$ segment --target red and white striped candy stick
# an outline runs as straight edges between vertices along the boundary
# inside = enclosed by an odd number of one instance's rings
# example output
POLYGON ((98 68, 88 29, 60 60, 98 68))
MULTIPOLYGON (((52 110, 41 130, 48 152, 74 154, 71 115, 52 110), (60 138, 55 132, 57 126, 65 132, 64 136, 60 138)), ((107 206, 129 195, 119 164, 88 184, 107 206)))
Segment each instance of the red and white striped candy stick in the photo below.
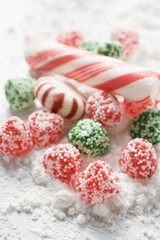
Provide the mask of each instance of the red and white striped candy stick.
MULTIPOLYGON (((33 42, 28 46, 28 50, 26 56, 26 60, 30 66, 32 70, 42 75, 47 74, 51 74, 55 73, 63 75, 69 78, 72 78, 77 81, 99 89, 106 90, 114 94, 119 95, 124 97, 127 102, 137 103, 140 102, 141 104, 149 98, 154 95, 157 90, 158 81, 160 78, 160 72, 155 71, 144 68, 134 66, 130 65, 125 62, 115 59, 108 57, 95 54, 79 49, 71 47, 58 43, 54 42, 48 43, 33 42)), ((139 113, 145 109, 138 109, 139 113)))
POLYGON ((55 78, 51 77, 43 77, 38 80, 34 91, 35 95, 44 107, 50 111, 50 112, 57 113, 63 117, 66 118, 76 120, 80 119, 83 115, 85 111, 85 100, 81 94, 72 87, 67 84, 67 83, 60 81, 55 78))

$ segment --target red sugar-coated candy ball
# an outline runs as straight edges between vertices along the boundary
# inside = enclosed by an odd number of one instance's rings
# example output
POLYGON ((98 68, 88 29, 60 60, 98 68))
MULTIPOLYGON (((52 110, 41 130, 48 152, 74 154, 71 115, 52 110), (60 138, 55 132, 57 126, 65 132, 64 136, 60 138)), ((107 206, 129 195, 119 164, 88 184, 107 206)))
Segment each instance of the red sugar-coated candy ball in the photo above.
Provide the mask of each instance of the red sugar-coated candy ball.
POLYGON ((28 119, 30 128, 33 133, 33 138, 34 144, 35 144, 40 147, 43 147, 56 142, 59 140, 62 135, 64 126, 64 122, 62 117, 60 115, 52 113, 42 111, 38 111, 31 114, 28 119))
POLYGON ((78 171, 81 166, 82 162, 82 157, 78 149, 77 149, 71 144, 60 144, 52 147, 45 151, 42 161, 44 167, 47 173, 57 179, 68 184, 69 184, 73 177, 78 171))
POLYGON ((138 33, 134 31, 129 29, 118 28, 116 29, 112 32, 111 37, 113 40, 118 41, 122 44, 123 48, 124 51, 126 56, 129 57, 134 51, 137 46, 138 46, 139 42, 139 37, 138 33))
POLYGON ((86 105, 86 112, 89 117, 90 118, 95 120, 99 122, 106 128, 111 128, 117 125, 121 118, 121 115, 120 108, 117 101, 116 100, 110 93, 103 91, 99 91, 95 93, 95 94, 88 98, 86 105))
POLYGON ((83 42, 83 37, 81 33, 77 31, 67 31, 69 32, 60 33, 57 37, 57 41, 66 45, 75 47, 79 47, 83 42))
POLYGON ((122 155, 119 160, 119 163, 122 171, 130 176, 134 178, 149 178, 153 175, 156 170, 157 166, 157 156, 155 150, 153 146, 148 140, 140 138, 135 138, 128 143, 123 152, 122 155))
POLYGON ((87 168, 80 174, 76 180, 75 186, 77 190, 81 195, 82 198, 88 203, 94 205, 92 204, 102 203, 105 199, 110 197, 119 192, 119 180, 111 166, 110 166, 106 163, 102 161, 96 161, 94 162, 89 164, 87 168))
POLYGON ((13 116, 9 118, 2 126, 0 130, 0 153, 4 156, 18 156, 22 155, 26 153, 32 148, 33 144, 32 138, 32 134, 28 125, 18 117, 13 116))

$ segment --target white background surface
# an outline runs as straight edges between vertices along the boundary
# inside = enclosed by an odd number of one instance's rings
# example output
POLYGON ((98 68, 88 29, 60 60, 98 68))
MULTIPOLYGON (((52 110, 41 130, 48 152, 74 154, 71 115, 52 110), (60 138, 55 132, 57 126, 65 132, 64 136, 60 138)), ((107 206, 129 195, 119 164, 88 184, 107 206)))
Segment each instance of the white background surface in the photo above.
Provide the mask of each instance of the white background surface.
MULTIPOLYGON (((84 32, 86 39, 94 39, 101 42, 109 38, 110 31, 118 26, 128 26, 135 27, 140 33, 142 37, 140 50, 131 61, 139 65, 149 66, 155 68, 159 68, 160 52, 159 44, 160 42, 160 37, 158 32, 160 28, 160 4, 159 0, 150 1, 144 0, 127 0, 123 1, 115 0, 101 0, 97 1, 93 0, 19 0, 0 0, 0 82, 0 100, 1 104, 0 111, 0 123, 12 114, 6 101, 4 96, 3 85, 8 78, 25 76, 28 71, 28 67, 25 62, 23 56, 25 39, 29 37, 47 35, 54 39, 58 32, 73 29, 77 29, 84 32)), ((90 226, 80 229, 74 220, 46 222, 46 228, 51 228, 53 231, 49 238, 41 233, 45 230, 45 225, 42 226, 31 220, 30 214, 20 214, 14 213, 7 216, 3 213, 3 205, 15 194, 17 190, 24 193, 23 182, 14 179, 15 169, 7 169, 0 173, 1 178, 0 187, 0 239, 11 240, 37 240, 41 239, 66 240, 87 240, 94 239, 105 240, 109 239, 114 240, 144 240, 151 239, 160 240, 159 215, 153 211, 151 214, 137 217, 131 217, 119 222, 117 226, 113 226, 110 230, 100 230, 100 228, 95 229, 90 226)), ((27 182, 29 191, 29 184, 33 184, 31 177, 27 182)), ((34 109, 28 109, 28 114, 34 109)), ((26 111, 21 115, 27 115, 26 111)), ((34 186, 38 189, 42 186, 34 186)))

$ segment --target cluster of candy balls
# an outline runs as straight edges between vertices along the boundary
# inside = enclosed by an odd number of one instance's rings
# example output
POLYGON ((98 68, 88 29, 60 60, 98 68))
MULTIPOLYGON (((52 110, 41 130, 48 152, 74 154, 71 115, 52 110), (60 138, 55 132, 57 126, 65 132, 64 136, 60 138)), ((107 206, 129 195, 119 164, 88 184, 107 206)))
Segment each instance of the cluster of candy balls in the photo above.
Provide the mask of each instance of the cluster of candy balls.
POLYGON ((132 54, 139 43, 139 36, 137 32, 128 29, 118 28, 111 33, 111 35, 110 40, 104 43, 100 43, 96 41, 86 41, 81 33, 77 31, 71 31, 60 33, 57 37, 57 41, 66 45, 70 46, 79 47, 88 51, 94 52, 98 54, 100 54, 111 57, 118 58, 122 60, 124 60, 132 55, 132 54))
MULTIPOLYGON (((121 111, 117 99, 109 93, 105 91, 97 91, 95 94, 89 97, 86 103, 85 110, 86 117, 78 121, 76 125, 68 132, 68 142, 64 144, 57 144, 62 137, 64 132, 65 124, 63 117, 56 113, 52 113, 45 110, 41 110, 34 112, 28 116, 28 120, 24 122, 18 117, 12 116, 0 127, 0 152, 1 156, 9 156, 14 158, 25 154, 32 150, 35 146, 38 148, 49 147, 44 153, 42 157, 42 164, 45 170, 50 176, 75 188, 80 194, 83 200, 92 205, 100 203, 119 192, 120 188, 120 179, 112 167, 104 161, 94 161, 89 164, 87 168, 83 170, 83 165, 86 156, 91 158, 100 156, 106 154, 110 145, 108 129, 115 127, 121 121, 121 111)), ((130 125, 130 135, 132 139, 127 145, 123 151, 119 159, 119 164, 121 171, 134 178, 150 178, 156 170, 157 166, 157 156, 153 144, 160 143, 160 110, 152 108, 134 118, 130 125)), ((8 80, 5 86, 5 91, 6 97, 10 105, 13 110, 20 110, 30 106, 33 102, 35 98, 34 90, 36 85, 36 80, 31 78, 8 80)), ((78 38, 74 32, 67 41, 68 45, 78 44, 79 45, 82 39, 80 35, 78 38)), ((64 42, 63 36, 59 36, 59 41, 64 42)))

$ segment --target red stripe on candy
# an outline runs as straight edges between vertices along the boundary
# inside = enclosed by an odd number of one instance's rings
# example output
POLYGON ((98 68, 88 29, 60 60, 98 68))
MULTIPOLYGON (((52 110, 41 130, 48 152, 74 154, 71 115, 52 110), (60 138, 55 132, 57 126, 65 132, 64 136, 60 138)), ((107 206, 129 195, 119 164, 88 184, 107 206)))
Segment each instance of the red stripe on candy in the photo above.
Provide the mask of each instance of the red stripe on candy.
MULTIPOLYGON (((57 58, 57 59, 52 60, 48 63, 41 67, 36 69, 36 71, 45 71, 43 72, 47 71, 45 72, 51 71, 60 66, 64 64, 66 64, 71 61, 81 58, 83 57, 81 56, 75 56, 74 54, 70 54, 72 55, 69 55, 57 58)), ((87 55, 82 56, 84 57, 87 55)))
POLYGON ((152 77, 160 77, 160 74, 157 73, 153 71, 141 71, 139 72, 126 74, 116 78, 114 78, 104 83, 95 85, 95 87, 99 88, 100 89, 107 89, 109 91, 113 91, 120 88, 124 87, 134 82, 141 80, 145 78, 152 77))
POLYGON ((72 75, 73 80, 75 77, 76 80, 81 82, 84 77, 85 79, 85 76, 88 80, 89 77, 86 77, 91 75, 91 73, 92 73, 99 70, 100 69, 102 69, 102 67, 104 68, 104 66, 97 64, 97 67, 96 65, 93 71, 93 67, 91 67, 85 70, 86 71, 77 72, 76 76, 75 73, 73 77, 72 75))
POLYGON ((31 65, 32 68, 36 67, 35 65, 40 63, 41 61, 45 61, 46 59, 47 58, 55 56, 55 54, 58 54, 64 52, 61 50, 47 50, 39 52, 36 54, 37 55, 27 57, 26 59, 27 63, 31 65))
POLYGON ((57 113, 62 107, 63 106, 64 98, 65 94, 63 93, 61 93, 56 95, 55 94, 54 99, 53 105, 51 111, 52 112, 57 113))
POLYGON ((74 97, 73 99, 71 112, 65 117, 68 118, 72 118, 75 114, 78 108, 78 104, 76 99, 74 97))
POLYGON ((81 67, 76 69, 76 70, 73 71, 68 73, 69 74, 64 75, 69 78, 75 78, 73 77, 80 73, 85 72, 89 69, 91 69, 89 68, 98 65, 96 64, 101 64, 101 62, 94 62, 96 63, 92 63, 81 67))
POLYGON ((147 97, 141 100, 137 101, 136 102, 136 103, 140 103, 144 102, 145 103, 149 102, 151 97, 149 96, 147 96, 147 97))
POLYGON ((44 105, 47 97, 48 95, 55 87, 49 87, 44 93, 41 100, 42 105, 44 105))
POLYGON ((80 82, 84 82, 91 78, 92 78, 99 74, 108 70, 112 69, 114 67, 105 67, 107 66, 100 68, 101 69, 92 70, 92 72, 84 77, 82 78, 81 78, 80 82))
POLYGON ((38 95, 39 90, 40 91, 42 87, 48 84, 48 82, 46 83, 47 82, 40 84, 40 85, 37 89, 36 87, 36 91, 34 93, 37 98, 38 95))

